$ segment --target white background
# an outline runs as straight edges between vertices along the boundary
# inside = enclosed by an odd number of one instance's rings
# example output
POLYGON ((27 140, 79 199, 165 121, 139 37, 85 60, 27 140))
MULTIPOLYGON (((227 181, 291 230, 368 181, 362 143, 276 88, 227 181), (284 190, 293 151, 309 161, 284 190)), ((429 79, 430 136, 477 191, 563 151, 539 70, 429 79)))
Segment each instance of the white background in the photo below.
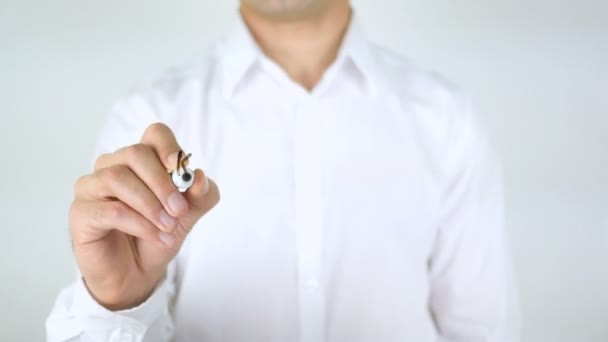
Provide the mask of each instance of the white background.
MULTIPOLYGON (((524 318, 524 342, 608 342, 608 3, 604 0, 360 0, 353 3, 371 38, 450 78, 471 93, 486 116, 503 155, 506 175, 508 211, 524 318)), ((153 77, 165 68, 197 54, 227 31, 235 15, 236 1, 179 0, 81 1, 72 0, 0 0, 0 141, 1 145, 0 194, 0 341, 43 341, 44 321, 60 288, 73 280, 74 267, 69 244, 67 216, 74 179, 88 171, 96 131, 113 101, 137 84, 153 77)))

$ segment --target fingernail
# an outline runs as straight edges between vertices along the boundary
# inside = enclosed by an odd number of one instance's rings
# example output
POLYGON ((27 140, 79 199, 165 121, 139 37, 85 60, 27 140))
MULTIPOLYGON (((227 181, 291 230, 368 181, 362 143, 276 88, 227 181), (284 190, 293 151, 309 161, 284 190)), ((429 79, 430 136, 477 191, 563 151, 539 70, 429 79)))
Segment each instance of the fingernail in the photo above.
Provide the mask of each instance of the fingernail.
POLYGON ((162 210, 160 214, 160 220, 163 225, 166 229, 168 231, 172 231, 175 226, 177 222, 177 220, 169 215, 166 211, 162 210))
POLYGON ((210 188, 210 184, 209 179, 210 178, 206 177, 205 176, 204 183, 202 190, 204 196, 205 195, 209 192, 210 188))
POLYGON ((187 207, 188 205, 185 199, 182 194, 177 191, 176 191, 170 195, 168 199, 168 205, 171 210, 175 213, 178 213, 184 211, 187 207))
POLYGON ((171 234, 163 232, 159 232, 159 238, 163 244, 167 246, 167 247, 171 247, 175 241, 175 236, 171 234))

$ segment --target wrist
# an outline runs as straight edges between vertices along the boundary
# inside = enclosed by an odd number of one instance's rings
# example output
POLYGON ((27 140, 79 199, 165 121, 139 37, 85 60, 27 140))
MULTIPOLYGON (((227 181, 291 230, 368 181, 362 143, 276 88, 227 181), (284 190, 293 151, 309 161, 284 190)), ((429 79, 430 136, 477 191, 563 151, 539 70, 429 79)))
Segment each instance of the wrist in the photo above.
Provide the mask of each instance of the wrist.
POLYGON ((110 311, 120 311, 134 308, 144 303, 153 293, 161 279, 154 281, 144 281, 127 284, 130 286, 111 286, 109 287, 97 286, 87 283, 86 279, 83 277, 83 283, 90 296, 100 305, 110 311))

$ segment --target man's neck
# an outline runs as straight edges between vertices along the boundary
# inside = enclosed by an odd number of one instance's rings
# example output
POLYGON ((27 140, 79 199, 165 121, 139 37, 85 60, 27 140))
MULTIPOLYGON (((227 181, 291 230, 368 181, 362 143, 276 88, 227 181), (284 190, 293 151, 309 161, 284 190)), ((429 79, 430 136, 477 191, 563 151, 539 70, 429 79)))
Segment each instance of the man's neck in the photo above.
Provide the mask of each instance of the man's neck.
POLYGON ((266 56, 282 67, 292 80, 310 91, 318 84, 327 68, 335 61, 342 42, 343 37, 348 27, 352 12, 347 1, 332 1, 329 6, 313 16, 303 18, 279 19, 267 17, 242 4, 241 7, 241 14, 252 35, 266 56))

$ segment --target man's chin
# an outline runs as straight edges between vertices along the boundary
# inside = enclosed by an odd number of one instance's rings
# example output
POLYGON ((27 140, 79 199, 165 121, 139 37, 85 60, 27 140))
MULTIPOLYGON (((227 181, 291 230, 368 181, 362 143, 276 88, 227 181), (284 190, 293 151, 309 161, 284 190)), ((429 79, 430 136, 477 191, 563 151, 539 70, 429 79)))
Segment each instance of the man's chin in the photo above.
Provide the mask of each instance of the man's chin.
POLYGON ((328 1, 316 0, 242 0, 243 4, 259 13, 259 14, 277 19, 282 19, 286 20, 310 17, 316 15, 322 9, 323 4, 328 1))

